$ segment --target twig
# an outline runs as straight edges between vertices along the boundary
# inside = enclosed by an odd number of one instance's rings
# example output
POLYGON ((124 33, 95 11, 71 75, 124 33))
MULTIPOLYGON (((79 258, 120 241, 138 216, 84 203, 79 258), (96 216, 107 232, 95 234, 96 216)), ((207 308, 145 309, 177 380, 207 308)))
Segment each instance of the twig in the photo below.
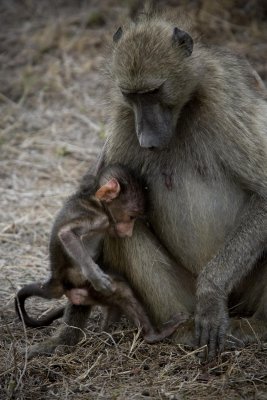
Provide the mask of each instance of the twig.
POLYGON ((24 366, 21 374, 16 386, 14 390, 14 394, 16 392, 20 385, 22 381, 22 379, 25 373, 27 368, 28 354, 27 333, 25 324, 20 306, 19 302, 17 301, 18 308, 20 317, 22 322, 24 334, 25 340, 25 345, 24 362, 24 366))

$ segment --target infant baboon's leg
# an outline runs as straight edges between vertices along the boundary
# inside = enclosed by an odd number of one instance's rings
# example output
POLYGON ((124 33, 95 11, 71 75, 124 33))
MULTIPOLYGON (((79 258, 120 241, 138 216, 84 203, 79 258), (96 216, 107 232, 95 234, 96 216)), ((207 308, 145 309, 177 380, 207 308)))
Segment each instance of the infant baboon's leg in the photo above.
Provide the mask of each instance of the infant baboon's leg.
POLYGON ((113 306, 102 307, 103 317, 103 319, 101 323, 101 329, 104 331, 109 331, 111 326, 112 325, 120 320, 122 313, 119 307, 113 306))
POLYGON ((138 299, 131 288, 128 283, 122 280, 118 279, 114 279, 114 286, 115 290, 112 296, 110 296, 109 301, 121 308, 128 318, 133 321, 136 326, 142 329, 143 336, 145 341, 149 343, 155 343, 169 336, 174 333, 178 326, 184 321, 188 319, 188 315, 183 313, 177 313, 174 318, 169 321, 163 325, 161 330, 157 331, 154 327, 148 315, 146 310, 142 304, 138 299))
POLYGON ((83 330, 85 327, 91 311, 91 306, 82 305, 75 305, 68 303, 65 310, 64 316, 64 320, 65 324, 61 326, 59 330, 55 335, 41 343, 35 345, 30 347, 28 357, 31 358, 38 355, 51 355, 55 351, 58 346, 74 346, 82 339, 83 335, 83 330))

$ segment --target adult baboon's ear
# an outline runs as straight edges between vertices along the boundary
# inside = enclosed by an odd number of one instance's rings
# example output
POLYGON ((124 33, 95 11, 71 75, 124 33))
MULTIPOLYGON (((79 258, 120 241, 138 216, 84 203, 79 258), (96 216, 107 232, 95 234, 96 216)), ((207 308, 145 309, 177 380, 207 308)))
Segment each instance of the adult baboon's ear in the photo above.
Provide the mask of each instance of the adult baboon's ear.
POLYGON ((182 47, 185 52, 186 55, 189 56, 192 54, 193 48, 193 40, 191 36, 186 32, 179 29, 180 28, 175 27, 173 31, 172 40, 173 45, 178 45, 176 46, 182 47))
POLYGON ((116 43, 119 41, 122 36, 123 32, 122 28, 120 26, 117 31, 114 33, 113 37, 113 41, 116 43))

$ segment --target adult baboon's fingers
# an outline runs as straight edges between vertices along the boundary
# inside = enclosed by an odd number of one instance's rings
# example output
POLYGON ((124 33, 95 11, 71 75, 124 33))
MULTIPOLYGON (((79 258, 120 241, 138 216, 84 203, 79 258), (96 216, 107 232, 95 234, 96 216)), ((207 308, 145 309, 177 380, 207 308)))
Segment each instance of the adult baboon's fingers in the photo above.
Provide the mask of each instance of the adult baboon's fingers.
POLYGON ((202 327, 199 319, 197 318, 195 318, 195 345, 196 347, 200 347, 200 342, 202 327))
POLYGON ((204 323, 206 324, 202 324, 202 326, 200 338, 200 347, 204 346, 209 344, 210 328, 208 323, 204 323))
POLYGON ((206 361, 208 352, 209 333, 209 328, 208 324, 202 325, 204 324, 200 324, 200 330, 199 343, 199 347, 203 347, 203 349, 198 355, 198 356, 202 362, 206 361))
POLYGON ((210 330, 208 349, 208 358, 209 360, 213 359, 216 355, 218 343, 218 331, 217 327, 215 327, 210 330))
POLYGON ((227 330, 227 325, 224 325, 220 326, 218 334, 218 346, 219 352, 222 352, 224 350, 226 334, 227 330))

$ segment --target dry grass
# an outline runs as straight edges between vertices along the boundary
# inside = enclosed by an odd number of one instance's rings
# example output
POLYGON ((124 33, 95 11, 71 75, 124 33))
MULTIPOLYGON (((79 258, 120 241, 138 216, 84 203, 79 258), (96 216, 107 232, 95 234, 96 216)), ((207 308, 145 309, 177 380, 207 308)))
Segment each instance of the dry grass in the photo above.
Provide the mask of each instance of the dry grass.
MULTIPOLYGON (((224 353, 216 363, 202 367, 190 350, 166 342, 153 346, 145 345, 136 332, 125 322, 115 327, 111 335, 99 331, 100 314, 96 312, 90 320, 83 340, 71 354, 58 353, 50 358, 41 357, 27 362, 22 352, 33 342, 41 341, 55 329, 58 324, 42 330, 26 330, 15 316, 13 304, 14 294, 24 284, 47 276, 47 245, 49 232, 55 212, 59 209, 63 199, 72 191, 81 175, 88 167, 93 166, 104 140, 106 117, 102 106, 107 86, 100 73, 105 47, 110 40, 110 36, 127 14, 128 9, 123 1, 63 1, 3 0, 0 5, 1 26, 0 39, 0 114, 0 175, 1 179, 0 236, 1 323, 0 330, 0 399, 75 399, 197 399, 205 397, 209 399, 267 399, 267 348, 255 346, 241 351, 224 353)), ((216 2, 204 1, 179 1, 195 19, 196 28, 206 41, 224 44, 249 58, 263 79, 267 79, 267 47, 265 22, 258 17, 263 12, 254 7, 262 1, 249 1, 253 9, 237 7, 238 1, 222 1, 220 7, 216 2)), ((32 309, 39 313, 44 307, 44 303, 34 302, 32 309)))

